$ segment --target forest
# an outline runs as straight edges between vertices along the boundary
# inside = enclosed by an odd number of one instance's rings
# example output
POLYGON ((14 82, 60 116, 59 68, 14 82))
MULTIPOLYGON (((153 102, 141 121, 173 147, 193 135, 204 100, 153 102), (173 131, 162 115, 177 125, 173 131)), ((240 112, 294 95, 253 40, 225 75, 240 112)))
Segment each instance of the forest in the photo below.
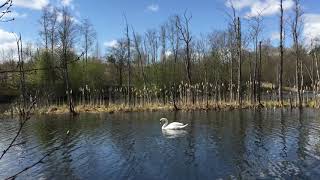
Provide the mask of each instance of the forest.
MULTIPOLYGON (((275 22, 279 31, 279 44, 274 44, 271 39, 263 36, 264 27, 263 22, 265 18, 261 15, 250 17, 239 17, 236 9, 231 3, 225 14, 228 24, 226 30, 214 30, 208 34, 195 35, 191 32, 193 13, 187 10, 182 14, 172 15, 162 24, 143 33, 137 33, 124 14, 123 19, 126 25, 121 31, 124 36, 116 41, 115 45, 106 49, 106 54, 101 54, 96 31, 88 18, 77 22, 67 7, 59 8, 49 5, 42 9, 42 17, 38 20, 40 44, 36 45, 23 41, 23 37, 17 36, 17 49, 2 53, 2 58, 0 66, 1 84, 0 93, 3 100, 15 103, 20 95, 30 102, 35 100, 38 107, 47 107, 68 105, 69 112, 75 112, 75 107, 80 105, 109 107, 113 104, 127 107, 153 105, 160 106, 167 105, 177 110, 186 107, 208 108, 223 104, 258 106, 264 106, 269 102, 279 106, 290 105, 292 107, 317 106, 316 100, 320 79, 319 71, 320 45, 320 40, 316 38, 307 43, 301 32, 303 27, 303 10, 299 0, 295 0, 293 8, 284 12, 281 0, 280 4, 279 21, 275 22)), ((2 19, 6 21, 12 19, 2 19)))

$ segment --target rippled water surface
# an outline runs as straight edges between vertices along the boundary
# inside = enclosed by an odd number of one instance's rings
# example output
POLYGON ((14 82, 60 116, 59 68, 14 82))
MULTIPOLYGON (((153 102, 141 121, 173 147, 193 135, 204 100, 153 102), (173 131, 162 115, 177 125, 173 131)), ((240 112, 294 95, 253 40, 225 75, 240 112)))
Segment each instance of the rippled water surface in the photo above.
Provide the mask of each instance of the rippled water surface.
MULTIPOLYGON (((59 146, 59 149, 46 158, 43 162, 17 177, 23 179, 155 179, 225 179, 234 178, 255 179, 272 179, 278 177, 286 179, 317 179, 320 175, 320 113, 316 110, 307 109, 300 113, 296 110, 266 110, 259 112, 250 110, 226 112, 178 112, 127 113, 119 114, 84 114, 75 119, 71 119, 68 115, 35 117, 29 121, 20 136, 17 143, 24 142, 13 147, 0 162, 0 180, 12 175, 38 160, 53 149, 59 146), (188 129, 180 132, 163 132, 159 123, 161 117, 190 124, 188 129)), ((16 122, 10 119, 0 120, 0 149, 4 149, 14 135, 18 127, 16 122)))

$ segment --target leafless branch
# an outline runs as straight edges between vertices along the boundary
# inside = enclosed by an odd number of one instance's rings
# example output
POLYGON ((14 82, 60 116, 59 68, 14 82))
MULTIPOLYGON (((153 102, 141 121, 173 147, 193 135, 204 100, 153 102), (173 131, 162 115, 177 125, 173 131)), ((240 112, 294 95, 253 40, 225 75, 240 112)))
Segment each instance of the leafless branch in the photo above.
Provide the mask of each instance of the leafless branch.
POLYGON ((29 166, 25 167, 25 168, 14 175, 7 178, 5 179, 8 180, 12 180, 16 178, 18 177, 16 176, 18 176, 24 172, 34 167, 39 164, 44 163, 43 160, 50 156, 52 154, 56 151, 60 149, 60 147, 56 147, 54 148, 49 152, 46 154, 36 162, 32 164, 29 166))
POLYGON ((4 8, 6 9, 0 13, 0 22, 7 22, 15 20, 13 19, 15 18, 5 19, 4 19, 6 14, 12 13, 11 12, 11 10, 10 10, 13 4, 13 1, 11 0, 7 0, 1 5, 0 6, 0 10, 4 8))
POLYGON ((26 114, 25 119, 23 119, 19 126, 19 128, 15 136, 12 140, 9 145, 2 153, 0 157, 0 161, 4 156, 7 152, 8 152, 10 148, 16 145, 15 143, 14 145, 14 143, 18 137, 20 135, 21 131, 26 123, 31 117, 30 114, 31 116, 31 111, 34 107, 36 103, 36 101, 33 101, 31 105, 27 111, 26 114))

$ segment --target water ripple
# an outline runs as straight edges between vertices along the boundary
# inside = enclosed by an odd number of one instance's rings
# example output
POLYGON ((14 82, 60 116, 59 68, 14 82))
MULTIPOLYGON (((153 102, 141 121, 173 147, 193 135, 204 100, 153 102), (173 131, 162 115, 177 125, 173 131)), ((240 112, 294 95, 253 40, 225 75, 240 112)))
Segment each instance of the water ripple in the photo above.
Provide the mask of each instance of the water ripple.
MULTIPOLYGON (((286 110, 276 110, 254 111, 249 110, 228 112, 186 112, 173 113, 173 112, 107 114, 84 114, 76 119, 72 119, 68 116, 40 116, 30 120, 22 132, 17 142, 26 142, 13 147, 0 162, 0 179, 5 178, 21 170, 37 160, 55 148, 60 147, 57 151, 47 158, 44 163, 37 166, 21 175, 20 179, 161 179, 257 179, 272 179, 276 178, 285 179, 313 179, 319 176, 320 164, 320 122, 317 118, 320 113, 307 109, 302 112, 286 110), (162 132, 159 123, 160 117, 166 117, 170 120, 183 122, 191 125, 181 136, 170 138, 162 132)), ((16 132, 18 125, 15 120, 0 120, 0 146, 3 150, 16 132)))

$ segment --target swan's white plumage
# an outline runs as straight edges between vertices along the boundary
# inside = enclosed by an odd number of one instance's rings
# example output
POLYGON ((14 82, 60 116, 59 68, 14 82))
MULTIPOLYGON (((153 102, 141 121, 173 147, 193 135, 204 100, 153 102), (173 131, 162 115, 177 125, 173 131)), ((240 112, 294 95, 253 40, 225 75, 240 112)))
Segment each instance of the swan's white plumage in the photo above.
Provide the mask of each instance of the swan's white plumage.
POLYGON ((169 124, 168 125, 168 120, 166 118, 162 118, 161 117, 160 122, 165 122, 163 126, 162 125, 162 129, 169 130, 176 130, 183 129, 189 125, 187 124, 185 124, 177 122, 173 122, 169 124))
POLYGON ((171 123, 170 124, 170 125, 177 126, 183 126, 185 124, 177 122, 173 122, 171 123))

